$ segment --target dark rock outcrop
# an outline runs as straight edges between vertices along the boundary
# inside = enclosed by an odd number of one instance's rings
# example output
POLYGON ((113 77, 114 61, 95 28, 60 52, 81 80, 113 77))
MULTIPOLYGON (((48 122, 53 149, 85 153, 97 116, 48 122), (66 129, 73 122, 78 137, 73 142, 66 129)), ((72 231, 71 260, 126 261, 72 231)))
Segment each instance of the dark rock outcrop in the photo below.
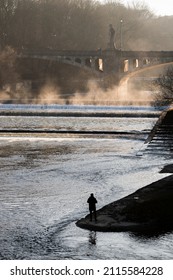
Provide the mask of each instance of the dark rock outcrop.
POLYGON ((90 230, 99 231, 125 231, 144 232, 142 231, 150 232, 156 230, 169 230, 173 229, 173 175, 172 175, 160 180, 140 189, 133 193, 121 199, 109 204, 105 206, 101 209, 97 211, 97 221, 90 222, 89 215, 81 219, 75 224, 79 227, 90 230))
POLYGON ((164 168, 159 172, 162 173, 173 173, 173 164, 171 164, 164 166, 164 168))

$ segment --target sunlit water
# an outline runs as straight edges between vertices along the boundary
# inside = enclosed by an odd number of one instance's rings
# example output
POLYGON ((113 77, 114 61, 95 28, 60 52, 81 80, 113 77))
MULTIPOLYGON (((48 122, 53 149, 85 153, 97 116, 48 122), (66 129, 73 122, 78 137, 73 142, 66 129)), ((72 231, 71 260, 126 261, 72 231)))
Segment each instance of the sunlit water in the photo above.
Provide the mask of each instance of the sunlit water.
MULTIPOLYGON (((50 129, 59 130, 63 129, 83 131, 88 130, 104 130, 129 132, 133 134, 114 135, 103 137, 94 135, 89 137, 77 135, 71 138, 71 134, 53 134, 46 133, 45 135, 26 133, 20 135, 1 133, 0 138, 0 173, 1 177, 0 194, 0 259, 7 259, 173 259, 173 233, 171 232, 149 237, 136 235, 130 232, 122 233, 110 233, 92 232, 76 227, 75 222, 88 213, 87 199, 92 191, 97 198, 99 208, 132 192, 152 182, 167 176, 167 174, 158 174, 162 167, 170 162, 170 158, 150 155, 137 156, 140 151, 149 132, 157 120, 155 116, 151 118, 123 118, 106 118, 38 117, 0 116, 0 128, 15 128, 50 129)), ((135 108, 127 108, 130 110, 135 108)))

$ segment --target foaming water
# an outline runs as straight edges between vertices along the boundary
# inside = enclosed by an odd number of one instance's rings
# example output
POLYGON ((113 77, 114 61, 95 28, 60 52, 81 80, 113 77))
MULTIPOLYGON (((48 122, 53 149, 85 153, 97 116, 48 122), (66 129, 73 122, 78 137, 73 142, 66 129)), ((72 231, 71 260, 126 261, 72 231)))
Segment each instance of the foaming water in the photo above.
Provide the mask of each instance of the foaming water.
POLYGON ((159 111, 164 109, 164 107, 156 108, 152 106, 125 106, 121 105, 113 106, 102 106, 96 105, 98 106, 92 105, 63 105, 53 104, 49 105, 45 104, 0 104, 0 110, 18 110, 16 109, 25 110, 65 110, 72 111, 70 110, 77 111, 84 111, 88 110, 91 111, 110 111, 115 110, 115 111, 119 110, 124 111, 130 110, 131 111, 155 111, 153 112, 159 111))
POLYGON ((88 213, 87 199, 92 191, 96 196, 99 208, 113 201, 121 198, 150 183, 167 176, 159 173, 163 166, 170 163, 170 158, 151 155, 137 156, 138 152, 142 146, 147 134, 153 126, 158 118, 128 118, 124 117, 114 118, 86 118, 30 117, 8 116, 0 116, 0 122, 1 128, 30 128, 34 130, 41 127, 48 130, 53 128, 57 129, 86 130, 96 129, 102 131, 106 129, 119 130, 132 133, 131 136, 124 134, 120 136, 103 138, 87 137, 77 137, 72 138, 70 134, 66 137, 58 135, 52 136, 48 132, 43 136, 24 133, 19 136, 7 133, 0 134, 0 173, 1 177, 0 198, 0 259, 159 259, 173 259, 173 232, 159 233, 152 236, 143 236, 130 233, 106 233, 86 231, 76 227, 75 222, 88 213))

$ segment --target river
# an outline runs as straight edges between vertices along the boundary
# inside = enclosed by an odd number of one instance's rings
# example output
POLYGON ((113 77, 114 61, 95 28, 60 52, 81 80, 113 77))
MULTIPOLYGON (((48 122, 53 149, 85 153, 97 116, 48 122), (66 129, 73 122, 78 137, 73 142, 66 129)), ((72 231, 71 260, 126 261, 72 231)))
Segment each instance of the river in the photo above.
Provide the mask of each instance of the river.
POLYGON ((13 114, 0 116, 0 174, 1 178, 0 195, 0 259, 67 259, 71 260, 112 259, 173 259, 173 232, 168 232, 152 236, 141 236, 131 232, 119 233, 107 233, 87 231, 76 227, 75 222, 89 213, 86 201, 92 191, 98 200, 98 208, 133 192, 138 189, 167 175, 159 173, 163 166, 170 163, 170 158, 166 156, 139 153, 143 148, 145 139, 158 118, 157 112, 152 107, 111 107, 65 107, 61 108, 48 106, 32 107, 12 105, 1 105, 0 110, 13 111, 17 110, 24 111, 42 110, 44 112, 53 110, 54 112, 63 111, 69 112, 90 110, 95 111, 100 110, 101 112, 116 111, 122 113, 114 117, 82 116, 75 117, 71 116, 46 116, 42 115, 36 116, 31 115, 21 116, 13 114), (136 113, 136 117, 128 115, 126 111, 136 113), (153 112, 153 116, 148 117, 144 112, 153 112), (104 134, 104 131, 117 132, 104 134), (53 130, 53 134, 48 132, 53 130), (16 132, 20 129, 20 133, 16 132))

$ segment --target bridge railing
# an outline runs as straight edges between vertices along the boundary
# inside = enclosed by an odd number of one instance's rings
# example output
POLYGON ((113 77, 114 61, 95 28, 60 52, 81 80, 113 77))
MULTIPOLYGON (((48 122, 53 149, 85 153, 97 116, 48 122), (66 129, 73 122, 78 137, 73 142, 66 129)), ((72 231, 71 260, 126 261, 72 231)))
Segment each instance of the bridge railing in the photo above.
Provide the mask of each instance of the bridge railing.
POLYGON ((56 56, 90 56, 99 56, 103 53, 102 52, 101 50, 96 50, 80 51, 70 50, 60 50, 42 49, 24 49, 19 51, 19 54, 31 56, 33 55, 56 56))

